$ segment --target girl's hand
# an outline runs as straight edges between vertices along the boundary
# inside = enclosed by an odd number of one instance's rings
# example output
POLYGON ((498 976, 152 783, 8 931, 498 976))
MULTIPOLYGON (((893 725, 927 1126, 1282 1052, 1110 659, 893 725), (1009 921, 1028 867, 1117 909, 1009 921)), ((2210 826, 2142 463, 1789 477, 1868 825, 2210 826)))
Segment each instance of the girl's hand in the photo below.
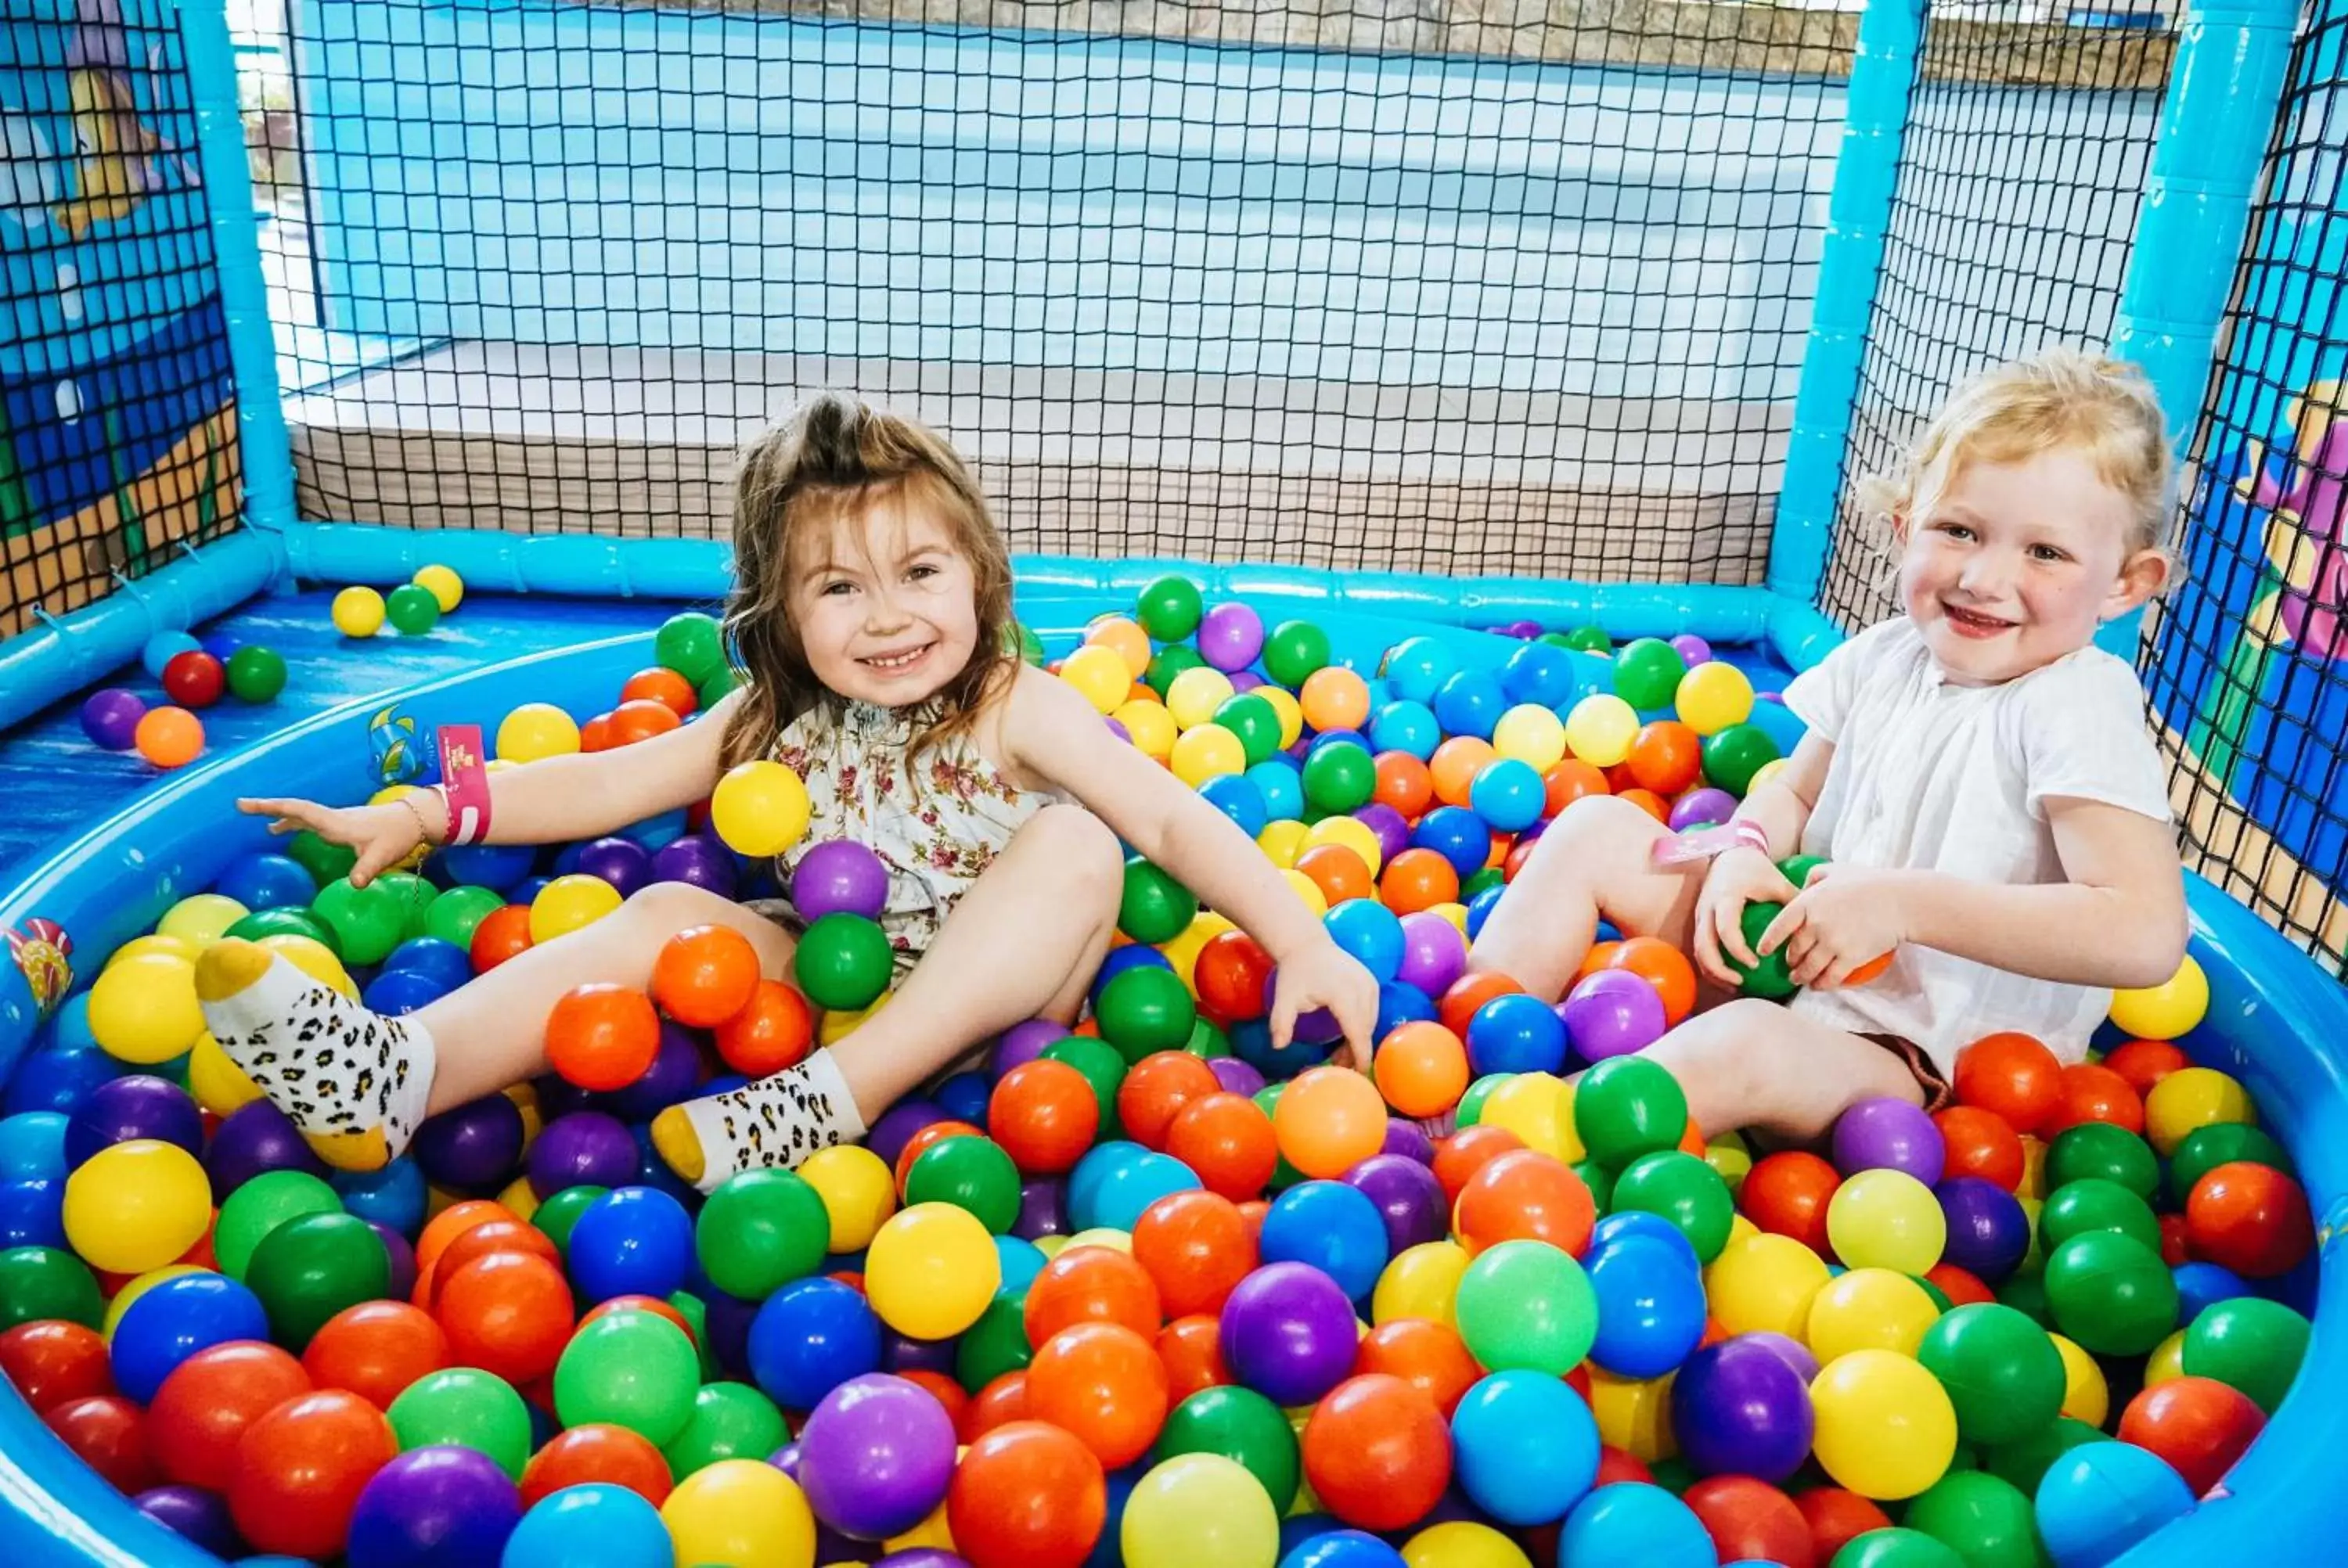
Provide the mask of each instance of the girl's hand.
POLYGON ((1316 1008, 1326 1009, 1342 1030, 1343 1040, 1338 1058, 1355 1070, 1366 1071, 1370 1067, 1372 1039, 1378 1009, 1378 984, 1365 967, 1324 938, 1277 965, 1269 1023, 1271 1042, 1275 1049, 1284 1048, 1292 1040, 1299 1016, 1316 1008))
POLYGON ((1724 954, 1750 969, 1761 960, 1744 938, 1742 920, 1746 905, 1757 902, 1792 903, 1799 892, 1764 852, 1742 844, 1723 853, 1712 864, 1701 891, 1693 924, 1692 945, 1698 968, 1717 985, 1734 990, 1740 983, 1740 977, 1729 967, 1724 954))
POLYGON ((1784 948, 1790 978, 1797 986, 1828 989, 1843 984, 1850 974, 1908 940, 1911 923, 1908 905, 1909 879, 1897 872, 1865 866, 1821 866, 1812 870, 1805 888, 1774 920, 1756 946, 1764 955, 1784 948))
POLYGON ((420 845, 433 841, 426 827, 427 814, 438 812, 438 797, 426 791, 378 805, 336 808, 293 798, 249 798, 237 801, 238 809, 246 814, 271 817, 270 832, 278 835, 308 829, 327 842, 354 849, 358 856, 348 878, 354 887, 365 887, 380 873, 396 865, 420 845), (413 809, 406 800, 418 803, 413 809))

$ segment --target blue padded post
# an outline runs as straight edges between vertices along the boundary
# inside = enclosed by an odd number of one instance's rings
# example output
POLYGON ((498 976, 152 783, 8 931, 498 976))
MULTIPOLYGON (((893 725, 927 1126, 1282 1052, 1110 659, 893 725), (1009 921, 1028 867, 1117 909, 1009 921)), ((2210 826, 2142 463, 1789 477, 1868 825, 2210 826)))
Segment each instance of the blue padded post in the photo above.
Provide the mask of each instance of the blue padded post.
POLYGON ((1861 20, 1848 91, 1845 126, 1836 168, 1768 565, 1767 586, 1783 599, 1813 601, 1822 580, 1835 523, 1837 501, 1860 381, 1865 340, 1879 279, 1921 36, 1923 0, 1870 0, 1861 20))

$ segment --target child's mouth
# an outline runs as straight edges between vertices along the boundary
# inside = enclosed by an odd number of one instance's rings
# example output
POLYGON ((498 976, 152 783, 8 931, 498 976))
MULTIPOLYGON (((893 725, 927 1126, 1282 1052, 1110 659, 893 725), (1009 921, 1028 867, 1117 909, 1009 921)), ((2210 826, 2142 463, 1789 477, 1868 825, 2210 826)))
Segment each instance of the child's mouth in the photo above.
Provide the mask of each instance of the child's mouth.
POLYGON ((913 649, 882 655, 868 656, 858 660, 864 667, 885 675, 900 674, 911 670, 924 659, 933 645, 924 644, 913 649))
POLYGON ((1960 635, 1974 640, 1985 640, 2013 630, 2015 622, 1985 615, 1943 601, 1941 607, 1945 620, 1951 628, 1960 635))

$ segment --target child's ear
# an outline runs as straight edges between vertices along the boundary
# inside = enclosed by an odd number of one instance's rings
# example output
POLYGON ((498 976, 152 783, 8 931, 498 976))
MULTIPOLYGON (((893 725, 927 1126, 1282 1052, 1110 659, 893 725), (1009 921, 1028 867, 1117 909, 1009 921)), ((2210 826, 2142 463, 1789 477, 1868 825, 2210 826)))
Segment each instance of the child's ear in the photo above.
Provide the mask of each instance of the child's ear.
POLYGON ((2137 551, 2124 562, 2116 582, 2103 609, 2102 619, 2110 620, 2130 612, 2158 595, 2169 585, 2175 567, 2167 551, 2155 548, 2137 551))

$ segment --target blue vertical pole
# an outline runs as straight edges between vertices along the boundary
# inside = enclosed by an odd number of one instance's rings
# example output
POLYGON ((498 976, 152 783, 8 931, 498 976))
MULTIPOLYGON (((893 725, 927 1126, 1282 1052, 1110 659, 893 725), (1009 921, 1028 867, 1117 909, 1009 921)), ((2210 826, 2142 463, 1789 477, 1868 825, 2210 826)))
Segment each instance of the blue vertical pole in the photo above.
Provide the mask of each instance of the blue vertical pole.
POLYGON ((1833 531, 1845 456, 1860 384, 1865 339, 1876 298, 1921 37, 1924 0, 1870 0, 1860 22, 1847 96, 1845 125, 1837 160, 1777 515, 1773 529, 1766 582, 1772 592, 1802 607, 1811 604, 1822 580, 1833 531))

